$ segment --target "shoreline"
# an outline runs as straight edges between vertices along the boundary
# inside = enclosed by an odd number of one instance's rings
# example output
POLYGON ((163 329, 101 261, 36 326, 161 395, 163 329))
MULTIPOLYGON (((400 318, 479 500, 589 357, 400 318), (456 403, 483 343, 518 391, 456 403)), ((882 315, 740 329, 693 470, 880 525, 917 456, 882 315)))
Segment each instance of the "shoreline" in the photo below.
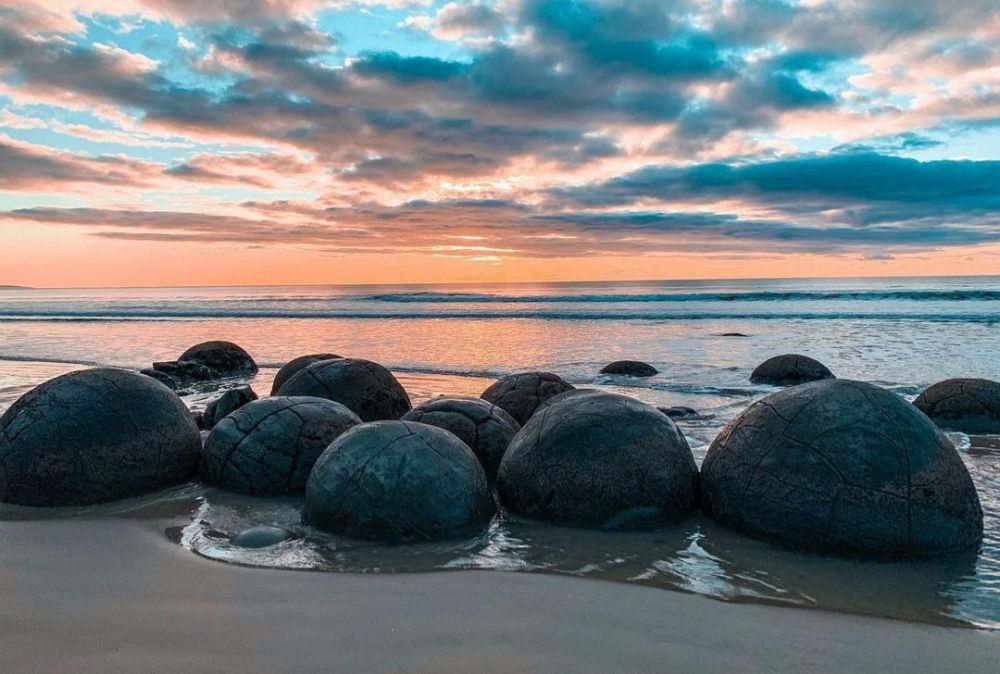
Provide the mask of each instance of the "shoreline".
POLYGON ((821 611, 794 611, 765 605, 722 602, 677 592, 553 575, 486 571, 406 574, 340 574, 251 569, 201 558, 168 541, 163 532, 181 519, 150 518, 7 521, 0 523, 4 545, 0 547, 0 637, 6 670, 27 674, 46 672, 222 672, 226 671, 353 672, 538 672, 696 669, 700 672, 734 671, 990 671, 1000 647, 1000 634, 977 629, 953 628, 821 611))

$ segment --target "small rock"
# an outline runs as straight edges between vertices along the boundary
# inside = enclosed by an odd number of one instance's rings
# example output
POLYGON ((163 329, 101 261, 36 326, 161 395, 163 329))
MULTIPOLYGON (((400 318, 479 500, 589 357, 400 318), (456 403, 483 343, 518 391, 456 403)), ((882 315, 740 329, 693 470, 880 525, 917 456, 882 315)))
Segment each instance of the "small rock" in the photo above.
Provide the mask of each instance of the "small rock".
POLYGON ((674 406, 672 407, 659 407, 658 409, 669 417, 674 418, 687 418, 699 416, 699 413, 695 410, 689 407, 681 406, 674 406))
POLYGON ((259 548, 268 547, 295 538, 296 534, 290 530, 283 527, 271 525, 261 525, 242 530, 230 538, 230 544, 246 548, 259 548))
POLYGON ((605 366, 600 372, 604 374, 623 375, 639 377, 650 377, 658 374, 658 370, 649 364, 640 361, 630 360, 619 360, 611 363, 605 366))

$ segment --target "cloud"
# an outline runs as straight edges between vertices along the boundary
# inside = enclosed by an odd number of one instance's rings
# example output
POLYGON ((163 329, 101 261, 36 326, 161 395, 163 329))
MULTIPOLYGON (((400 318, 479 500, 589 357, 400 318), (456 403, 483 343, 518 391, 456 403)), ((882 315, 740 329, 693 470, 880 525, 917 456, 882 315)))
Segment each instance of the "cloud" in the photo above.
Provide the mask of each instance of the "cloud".
POLYGON ((122 186, 138 186, 149 185, 157 171, 157 165, 147 162, 137 161, 118 156, 84 157, 62 152, 57 152, 23 143, 18 143, 0 136, 0 191, 38 191, 51 192, 56 186, 71 183, 83 183, 122 186))

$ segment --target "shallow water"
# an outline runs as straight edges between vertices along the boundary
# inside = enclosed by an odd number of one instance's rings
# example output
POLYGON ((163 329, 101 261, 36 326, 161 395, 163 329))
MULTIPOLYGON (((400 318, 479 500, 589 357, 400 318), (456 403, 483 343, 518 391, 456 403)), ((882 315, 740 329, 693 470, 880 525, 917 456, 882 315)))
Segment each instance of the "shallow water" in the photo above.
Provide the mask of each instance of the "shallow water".
MULTIPOLYGON (((839 376, 872 381, 910 399, 929 384, 952 375, 1000 378, 1000 278, 851 281, 735 282, 469 287, 174 289, 0 292, 0 410, 38 382, 89 363, 141 368, 156 360, 175 358, 187 346, 206 339, 230 339, 244 345, 264 367, 252 383, 259 394, 267 394, 277 366, 293 356, 322 350, 369 358, 391 366, 416 402, 440 394, 478 395, 498 374, 540 367, 560 373, 573 383, 626 393, 657 405, 685 405, 700 411, 700 418, 679 421, 699 464, 720 427, 751 402, 775 389, 748 384, 751 368, 769 356, 795 350, 821 359, 839 376), (645 381, 598 374, 600 366, 618 358, 637 358, 653 363, 662 373, 645 381), (725 332, 744 332, 748 337, 720 337, 725 332)), ((192 519, 177 535, 184 546, 207 557, 245 565, 339 571, 374 572, 481 568, 568 574, 682 590, 730 601, 762 601, 931 622, 1000 628, 1000 450, 974 446, 965 436, 953 434, 954 440, 977 485, 986 515, 986 537, 980 550, 965 556, 922 562, 865 562, 802 554, 736 535, 699 516, 653 533, 612 533, 575 530, 498 516, 483 537, 458 542, 396 547, 346 540, 300 525, 300 499, 253 499, 191 485, 136 501, 84 509, 52 512, 1 506, 0 518, 180 514, 192 519), (229 535, 256 524, 280 524, 299 532, 297 539, 257 551, 228 544, 229 535)), ((201 408, 218 393, 210 388, 184 394, 191 408, 201 408)))

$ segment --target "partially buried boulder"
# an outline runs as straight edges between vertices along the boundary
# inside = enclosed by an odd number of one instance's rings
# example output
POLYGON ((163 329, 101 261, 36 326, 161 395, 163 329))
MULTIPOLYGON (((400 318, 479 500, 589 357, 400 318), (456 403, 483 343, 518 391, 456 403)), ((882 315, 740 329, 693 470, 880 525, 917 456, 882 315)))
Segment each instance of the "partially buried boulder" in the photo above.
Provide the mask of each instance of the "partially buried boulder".
POLYGON ((411 421, 382 421, 358 426, 340 436, 317 461, 307 484, 303 517, 306 522, 329 531, 353 537, 399 543, 439 540, 474 535, 485 529, 494 511, 485 473, 472 451, 453 434, 442 429, 411 421))
POLYGON ((1000 382, 983 379, 965 378, 943 380, 929 387, 914 401, 914 405, 928 416, 940 427, 972 434, 1000 434, 1000 382))
POLYGON ((759 365, 750 376, 751 383, 781 386, 791 386, 814 381, 834 378, 832 372, 820 362, 806 356, 795 354, 785 354, 770 358, 759 365))
POLYGON ((544 372, 525 372, 505 376, 486 389, 480 397, 490 403, 497 405, 505 411, 521 425, 525 423, 545 400, 566 391, 573 390, 574 387, 555 374, 544 372))
POLYGON ((735 418, 712 443, 701 469, 703 503, 710 516, 737 530, 793 545, 835 553, 883 556, 924 556, 966 548, 980 540, 983 529, 982 511, 974 485, 957 451, 926 416, 895 394, 866 383, 844 380, 827 380, 787 389, 760 400, 735 418))
POLYGON ((344 358, 316 362, 302 369, 286 381, 278 390, 279 396, 311 396, 329 399, 343 404, 356 413, 362 421, 397 420, 412 408, 405 390, 388 370, 379 364, 364 359, 344 358))
POLYGON ((254 375, 258 370, 258 366, 250 355, 243 349, 234 343, 223 341, 211 341, 198 344, 188 349, 175 361, 153 362, 153 370, 160 372, 173 378, 180 387, 194 383, 218 379, 254 375))
POLYGON ((500 465, 497 484, 499 498, 508 509, 521 515, 567 525, 609 528, 651 528, 687 515, 696 500, 697 467, 685 438, 669 418, 649 405, 629 397, 597 391, 587 391, 569 395, 539 411, 516 435, 500 465))
POLYGON ((140 495, 188 480, 196 469, 201 441, 195 423, 185 405, 169 388, 151 378, 131 371, 101 368, 73 372, 48 381, 25 394, 0 417, 0 501, 31 506, 73 506, 107 502, 140 495))
POLYGON ((622 375, 638 377, 650 377, 658 374, 658 370, 649 364, 640 361, 630 360, 619 360, 611 363, 605 366, 600 372, 604 374, 622 375))
POLYGON ((501 458, 520 426, 513 418, 500 408, 479 398, 463 397, 441 397, 429 401, 406 413, 401 420, 428 424, 451 432, 469 446, 482 464, 489 480, 494 480, 501 458))
POLYGON ((347 430, 361 422, 357 416, 343 405, 325 399, 306 397, 272 397, 251 402, 222 419, 210 433, 202 451, 201 475, 205 482, 233 492, 261 495, 299 493, 303 491, 313 465, 330 443, 347 430))
POLYGON ((341 358, 341 356, 329 353, 319 353, 317 354, 310 354, 298 357, 288 362, 280 368, 274 379, 272 386, 271 395, 276 395, 281 386, 289 379, 301 370, 310 365, 320 361, 341 358))
POLYGON ((671 407, 659 407, 658 409, 672 419, 683 418, 690 418, 699 416, 698 412, 692 408, 684 406, 675 406, 671 407))
POLYGON ((259 398, 250 386, 243 386, 226 391, 220 396, 209 403, 202 417, 202 423, 200 427, 210 430, 226 416, 248 403, 259 398))

